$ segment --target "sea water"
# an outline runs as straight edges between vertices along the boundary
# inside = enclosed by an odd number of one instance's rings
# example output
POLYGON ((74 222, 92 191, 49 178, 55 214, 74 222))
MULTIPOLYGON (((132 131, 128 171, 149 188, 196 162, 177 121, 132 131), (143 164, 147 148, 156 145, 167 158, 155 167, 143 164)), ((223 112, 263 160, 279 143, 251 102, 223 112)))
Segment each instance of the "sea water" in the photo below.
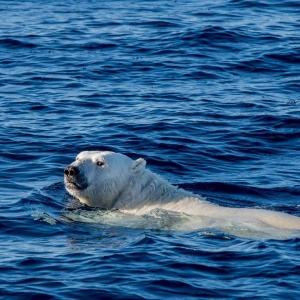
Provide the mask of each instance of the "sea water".
POLYGON ((134 159, 141 157, 147 160, 147 167, 180 187, 201 195, 216 204, 232 207, 252 207, 269 209, 300 216, 299 153, 300 123, 299 95, 300 87, 300 8, 298 2, 292 0, 158 1, 136 0, 129 1, 57 0, 8 1, 0 0, 0 177, 0 295, 2 299, 300 299, 300 239, 296 236, 277 238, 237 232, 233 226, 230 231, 216 229, 182 228, 187 216, 157 210, 140 218, 81 206, 64 190, 63 171, 82 150, 109 150, 125 154, 134 159))

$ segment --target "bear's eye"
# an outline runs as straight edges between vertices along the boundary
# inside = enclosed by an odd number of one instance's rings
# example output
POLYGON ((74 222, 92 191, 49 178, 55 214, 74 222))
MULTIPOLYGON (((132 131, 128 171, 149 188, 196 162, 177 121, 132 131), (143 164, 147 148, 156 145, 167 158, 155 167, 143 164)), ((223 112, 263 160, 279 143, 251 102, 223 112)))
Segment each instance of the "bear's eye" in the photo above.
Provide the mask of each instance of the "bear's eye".
POLYGON ((102 161, 98 161, 97 164, 99 166, 104 166, 105 163, 102 161))

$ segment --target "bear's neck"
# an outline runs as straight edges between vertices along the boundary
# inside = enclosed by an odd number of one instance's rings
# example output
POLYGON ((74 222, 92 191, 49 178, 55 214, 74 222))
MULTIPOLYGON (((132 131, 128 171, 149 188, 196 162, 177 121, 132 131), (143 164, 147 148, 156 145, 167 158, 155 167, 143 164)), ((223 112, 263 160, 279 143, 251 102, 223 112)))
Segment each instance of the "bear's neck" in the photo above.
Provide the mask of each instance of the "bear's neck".
POLYGON ((156 208, 169 209, 171 204, 175 204, 184 198, 198 199, 194 194, 193 194, 170 184, 169 182, 158 175, 146 169, 144 169, 139 172, 133 174, 128 185, 120 195, 114 207, 115 209, 119 209, 127 212, 128 213, 141 214, 152 209, 156 208))

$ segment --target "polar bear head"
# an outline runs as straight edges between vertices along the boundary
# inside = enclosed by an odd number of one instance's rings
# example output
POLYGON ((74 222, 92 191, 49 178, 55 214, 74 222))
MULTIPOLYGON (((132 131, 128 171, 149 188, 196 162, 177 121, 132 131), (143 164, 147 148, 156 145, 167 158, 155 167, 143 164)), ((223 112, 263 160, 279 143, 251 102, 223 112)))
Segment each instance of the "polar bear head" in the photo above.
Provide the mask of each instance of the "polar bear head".
POLYGON ((75 161, 64 170, 64 180, 67 191, 72 195, 77 198, 83 203, 89 206, 98 207, 109 209, 113 208, 120 195, 125 191, 129 184, 131 179, 135 173, 143 169, 146 164, 145 160, 140 158, 135 161, 124 155, 112 152, 92 151, 86 151, 79 153, 75 161))

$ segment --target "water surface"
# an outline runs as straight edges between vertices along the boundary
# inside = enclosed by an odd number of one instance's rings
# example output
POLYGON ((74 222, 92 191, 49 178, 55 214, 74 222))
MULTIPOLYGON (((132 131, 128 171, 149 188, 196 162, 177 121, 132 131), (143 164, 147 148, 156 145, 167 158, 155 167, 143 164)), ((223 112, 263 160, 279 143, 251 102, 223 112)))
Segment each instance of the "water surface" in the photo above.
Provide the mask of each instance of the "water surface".
POLYGON ((93 222, 97 213, 93 209, 79 208, 63 188, 63 170, 81 150, 110 150, 123 153, 134 159, 141 157, 147 160, 147 166, 173 183, 206 197, 214 203, 234 207, 255 207, 286 212, 300 217, 299 153, 300 11, 297 1, 254 0, 196 1, 92 1, 8 1, 0 0, 0 134, 1 138, 0 161, 0 188, 1 206, 0 221, 1 257, 0 294, 3 299, 202 299, 299 299, 300 263, 299 255, 300 241, 297 237, 282 240, 241 237, 218 230, 174 230, 171 216, 158 215, 150 218, 146 226, 124 226, 137 223, 135 219, 128 219, 128 223, 93 222), (66 213, 88 214, 89 219, 71 222, 66 213))

